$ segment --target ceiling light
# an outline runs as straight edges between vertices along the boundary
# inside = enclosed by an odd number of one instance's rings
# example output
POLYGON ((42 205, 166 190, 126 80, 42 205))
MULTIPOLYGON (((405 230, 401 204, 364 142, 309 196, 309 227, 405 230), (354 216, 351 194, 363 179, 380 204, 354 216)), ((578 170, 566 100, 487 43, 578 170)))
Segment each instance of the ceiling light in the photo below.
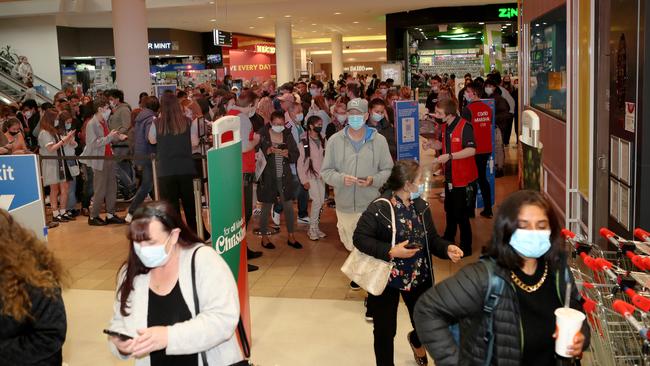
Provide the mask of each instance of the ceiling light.
POLYGON ((215 22, 218 20, 214 19, 210 19, 211 22, 215 22))
POLYGON ((371 30, 374 29, 370 27, 368 28, 367 29, 367 30, 371 30))
POLYGON ((480 22, 477 24, 482 25, 486 24, 484 23, 486 22, 480 22))
POLYGON ((214 1, 210 1, 210 2, 208 3, 212 5, 216 3, 214 1))
POLYGON ((264 16, 258 16, 257 19, 264 19, 264 16))
POLYGON ((334 15, 340 15, 343 13, 339 12, 335 12, 334 15))
POLYGON ((511 26, 512 24, 511 23, 507 23, 506 26, 511 26))
POLYGON ((253 29, 256 27, 253 26, 249 26, 249 29, 253 29))
POLYGON ((310 24, 313 26, 314 26, 318 25, 315 23, 310 24))
POLYGON ((538 27, 541 25, 538 23, 536 23, 535 26, 538 27))
POLYGON ((286 15, 283 17, 288 18, 292 17, 290 16, 292 15, 286 15))
POLYGON ((354 21, 353 24, 359 24, 359 22, 358 21, 354 21))
POLYGON ((312 33, 316 33, 318 31, 314 30, 313 29, 312 33))

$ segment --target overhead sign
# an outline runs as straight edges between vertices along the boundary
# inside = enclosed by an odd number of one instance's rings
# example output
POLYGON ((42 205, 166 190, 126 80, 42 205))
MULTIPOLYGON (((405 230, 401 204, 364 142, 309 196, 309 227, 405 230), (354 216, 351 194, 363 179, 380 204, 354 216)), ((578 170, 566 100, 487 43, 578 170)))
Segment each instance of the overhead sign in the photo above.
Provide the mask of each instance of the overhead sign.
POLYGON ((397 145, 397 160, 401 160, 406 159, 420 161, 419 151, 420 153, 419 136, 419 106, 417 101, 397 101, 395 104, 395 120, 396 124, 395 129, 397 145))
POLYGON ((518 17, 518 9, 516 8, 499 8, 498 11, 498 18, 509 19, 518 17))
POLYGON ((216 29, 214 29, 213 32, 213 42, 215 46, 219 46, 232 47, 232 34, 231 32, 227 32, 216 29))
POLYGON ((37 236, 41 239, 47 239, 47 227, 45 221, 43 204, 41 183, 39 171, 38 158, 36 155, 11 155, 7 156, 0 156, 0 208, 8 211, 16 221, 20 223, 25 227, 34 231, 37 236))

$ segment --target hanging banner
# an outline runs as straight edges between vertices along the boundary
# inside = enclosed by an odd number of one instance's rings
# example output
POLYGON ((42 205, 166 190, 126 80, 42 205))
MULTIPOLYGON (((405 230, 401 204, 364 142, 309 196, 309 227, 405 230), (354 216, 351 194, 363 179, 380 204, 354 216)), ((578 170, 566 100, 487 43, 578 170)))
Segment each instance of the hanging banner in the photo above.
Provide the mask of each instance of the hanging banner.
POLYGON ((397 101, 395 104, 395 128, 397 147, 397 160, 410 159, 420 161, 419 128, 419 107, 417 101, 397 101))
MULTIPOLYGON (((489 183, 491 191, 491 206, 494 206, 495 202, 495 132, 496 128, 495 107, 495 103, 494 99, 480 99, 481 104, 478 104, 476 109, 473 123, 485 123, 481 121, 487 116, 489 116, 489 122, 491 125, 491 130, 492 152, 486 168, 486 177, 489 183)), ((484 208, 485 206, 482 194, 479 187, 477 185, 477 191, 476 208, 484 208)))
POLYGON ((246 229, 243 212, 242 149, 239 131, 239 117, 233 116, 227 116, 215 121, 213 129, 215 147, 209 150, 207 154, 211 229, 212 245, 227 263, 231 270, 238 285, 241 316, 251 344, 250 306, 249 306, 246 241, 245 242, 246 229))
POLYGON ((47 240, 48 233, 45 219, 40 175, 38 159, 37 155, 9 155, 7 156, 0 156, 0 209, 7 210, 16 221, 26 228, 33 231, 40 240, 47 240))

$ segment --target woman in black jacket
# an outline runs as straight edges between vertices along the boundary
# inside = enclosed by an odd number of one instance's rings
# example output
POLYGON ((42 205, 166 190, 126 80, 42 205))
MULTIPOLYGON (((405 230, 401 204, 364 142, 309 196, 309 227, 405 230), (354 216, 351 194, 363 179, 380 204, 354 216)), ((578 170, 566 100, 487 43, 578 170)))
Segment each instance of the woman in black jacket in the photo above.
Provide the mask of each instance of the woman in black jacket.
MULTIPOLYGON (((388 180, 382 189, 382 198, 371 203, 358 222, 353 238, 354 246, 362 252, 379 259, 392 262, 394 266, 386 288, 380 296, 368 295, 368 309, 373 318, 374 326, 374 348, 377 366, 393 366, 394 340, 396 332, 397 309, 401 295, 409 311, 412 323, 413 308, 420 295, 433 285, 432 255, 455 262, 459 261, 463 254, 461 249, 438 236, 433 221, 428 203, 420 197, 424 190, 422 172, 417 162, 412 160, 404 160, 396 162, 388 180), (392 245, 393 226, 396 230, 395 245, 392 245), (394 213, 395 223, 391 218, 391 209, 394 213), (390 208, 386 199, 392 203, 390 208)), ((418 365, 427 365, 426 353, 416 333, 412 330, 407 337, 418 365)))
POLYGON ((62 347, 66 337, 67 322, 64 304, 61 295, 61 289, 64 272, 59 262, 47 248, 44 242, 37 239, 33 232, 24 228, 16 222, 7 211, 0 209, 0 364, 18 366, 36 365, 43 366, 60 366, 62 362, 62 347))
MULTIPOLYGON (((554 341, 555 323, 554 311, 564 305, 567 282, 571 283, 572 293, 570 307, 582 311, 582 303, 566 261, 558 218, 548 201, 540 192, 520 191, 513 194, 504 201, 495 220, 492 239, 488 248, 488 260, 496 261, 493 275, 500 277, 504 284, 503 291, 495 308, 491 315, 494 335, 490 358, 486 340, 488 324, 484 310, 485 299, 489 286, 489 273, 485 264, 481 262, 466 266, 454 276, 442 282, 422 295, 415 308, 415 322, 418 335, 438 366, 475 365, 536 366, 556 365, 554 341), (458 323, 460 327, 460 345, 453 340, 449 326, 458 323)), ((588 347, 590 331, 586 321, 568 351, 571 356, 577 357, 588 347)))
MULTIPOLYGON (((268 232, 268 221, 272 205, 279 196, 284 208, 285 222, 288 234, 288 245, 296 249, 301 249, 302 245, 294 237, 295 225, 295 219, 292 200, 297 189, 294 183, 290 165, 297 162, 300 154, 290 129, 285 127, 285 118, 282 112, 275 111, 271 115, 271 123, 260 130, 260 141, 259 148, 264 153, 266 160, 266 165, 259 179, 258 185, 257 198, 263 204, 260 219, 260 231, 264 233, 268 232)), ((275 245, 270 240, 268 236, 263 234, 261 246, 267 249, 274 249, 275 245)))

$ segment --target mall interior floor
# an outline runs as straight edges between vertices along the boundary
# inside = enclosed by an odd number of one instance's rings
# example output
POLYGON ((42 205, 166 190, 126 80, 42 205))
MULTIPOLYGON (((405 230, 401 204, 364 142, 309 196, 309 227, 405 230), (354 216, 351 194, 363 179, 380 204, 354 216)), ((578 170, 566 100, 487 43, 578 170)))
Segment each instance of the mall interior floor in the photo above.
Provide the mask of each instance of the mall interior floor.
MULTIPOLYGON (((335 357, 341 357, 339 364, 352 364, 350 358, 358 359, 357 365, 369 365, 373 363, 371 326, 363 318, 363 305, 364 291, 352 291, 349 287, 349 280, 339 271, 348 254, 338 239, 335 209, 325 208, 321 221, 321 228, 329 237, 311 242, 306 235, 307 226, 301 224, 296 238, 304 244, 304 250, 296 250, 287 246, 285 230, 272 237, 278 249, 272 250, 261 249, 259 238, 249 232, 250 248, 263 251, 263 257, 250 261, 261 268, 249 274, 252 319, 254 326, 254 361, 261 365, 292 365, 308 363, 312 365, 332 365, 335 357), (291 351, 297 339, 309 339, 309 356, 291 351), (340 338, 334 341, 349 352, 337 352, 339 356, 332 356, 331 336, 340 338), (342 335, 339 327, 346 325, 346 334, 342 335), (327 345, 315 346, 321 338, 327 345)), ((101 331, 111 316, 116 274, 127 255, 126 226, 89 227, 83 217, 75 221, 64 224, 50 232, 48 244, 69 272, 71 284, 64 294, 68 316, 69 332, 64 351, 64 360, 70 364, 123 365, 109 354, 101 331)), ((436 281, 439 282, 455 272, 464 265, 475 261, 491 232, 492 221, 478 215, 473 221, 474 255, 458 264, 436 259, 434 263, 436 281)), ((427 196, 438 232, 442 233, 445 224, 440 177, 434 177, 428 172, 427 196)), ((405 309, 401 307, 395 359, 413 360, 407 344, 401 340, 408 330, 408 318, 405 309)), ((516 188, 516 174, 497 179, 496 191, 497 211, 499 202, 516 188)), ((507 149, 511 174, 516 160, 516 149, 507 149)), ((422 162, 429 167, 433 156, 430 152, 422 152, 422 162)))

